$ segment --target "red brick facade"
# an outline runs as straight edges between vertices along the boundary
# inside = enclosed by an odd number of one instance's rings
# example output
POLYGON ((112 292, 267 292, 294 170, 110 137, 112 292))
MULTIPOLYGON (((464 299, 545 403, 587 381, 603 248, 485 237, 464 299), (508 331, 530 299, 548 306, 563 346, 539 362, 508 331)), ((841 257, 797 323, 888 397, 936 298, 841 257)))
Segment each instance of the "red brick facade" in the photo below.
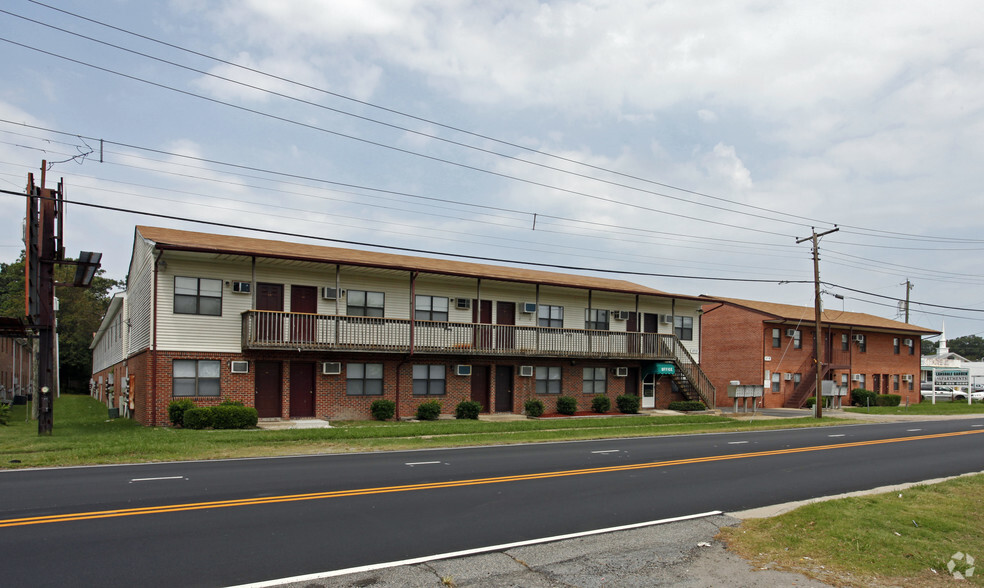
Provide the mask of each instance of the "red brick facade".
MULTIPOLYGON (((716 388, 716 402, 718 406, 730 406, 734 401, 726 395, 730 381, 738 381, 742 384, 763 385, 768 381, 760 406, 767 408, 788 406, 795 397, 811 396, 815 393, 814 324, 788 320, 755 310, 729 304, 706 306, 702 321, 701 366, 716 388), (789 331, 799 331, 799 349, 789 331), (780 374, 776 387, 773 374, 780 374), (774 329, 778 329, 778 336, 774 341, 774 329)), ((824 378, 848 386, 848 390, 863 388, 883 394, 901 394, 903 404, 919 402, 920 337, 917 332, 899 330, 893 332, 862 327, 824 323, 822 335, 824 378), (864 337, 864 342, 855 341, 855 335, 864 337)))

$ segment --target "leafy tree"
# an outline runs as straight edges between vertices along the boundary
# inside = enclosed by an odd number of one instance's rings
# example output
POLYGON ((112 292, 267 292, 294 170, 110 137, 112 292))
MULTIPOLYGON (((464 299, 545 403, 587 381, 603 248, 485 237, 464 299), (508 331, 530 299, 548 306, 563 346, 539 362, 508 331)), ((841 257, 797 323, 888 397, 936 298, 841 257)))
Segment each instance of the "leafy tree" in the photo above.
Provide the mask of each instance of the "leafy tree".
POLYGON ((933 355, 937 354, 938 342, 930 341, 922 338, 921 343, 921 355, 933 355))
POLYGON ((958 354, 971 361, 980 361, 984 356, 984 338, 974 335, 968 335, 948 340, 948 346, 950 351, 958 354))
MULTIPOLYGON (((104 270, 98 270, 90 288, 56 287, 56 296, 59 300, 59 310, 57 314, 60 358, 60 369, 61 391, 85 393, 91 373, 91 353, 89 348, 92 338, 108 308, 112 292, 121 288, 124 282, 103 277, 104 270)), ((24 252, 17 261, 9 264, 0 264, 0 315, 21 318, 26 315, 24 304, 24 252)), ((71 282, 75 272, 75 266, 55 266, 55 282, 71 282)))

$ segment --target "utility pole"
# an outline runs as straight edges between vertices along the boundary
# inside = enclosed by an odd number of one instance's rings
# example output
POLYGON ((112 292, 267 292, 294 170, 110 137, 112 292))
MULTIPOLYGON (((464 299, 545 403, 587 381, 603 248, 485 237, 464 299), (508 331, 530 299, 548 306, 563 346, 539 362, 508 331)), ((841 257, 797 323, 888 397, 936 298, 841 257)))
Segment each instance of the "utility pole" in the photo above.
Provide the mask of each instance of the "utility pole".
POLYGON ((812 233, 811 237, 799 239, 795 242, 799 244, 808 240, 812 240, 812 247, 815 283, 815 338, 814 358, 816 371, 815 386, 816 393, 815 412, 815 418, 822 419, 822 389, 821 385, 822 369, 822 359, 821 346, 822 342, 821 321, 821 298, 819 274, 819 263, 818 238, 839 231, 835 225, 835 228, 819 234, 811 227, 812 233))
POLYGON ((910 291, 915 287, 908 278, 904 284, 906 287, 906 294, 904 310, 905 323, 909 324, 910 291))

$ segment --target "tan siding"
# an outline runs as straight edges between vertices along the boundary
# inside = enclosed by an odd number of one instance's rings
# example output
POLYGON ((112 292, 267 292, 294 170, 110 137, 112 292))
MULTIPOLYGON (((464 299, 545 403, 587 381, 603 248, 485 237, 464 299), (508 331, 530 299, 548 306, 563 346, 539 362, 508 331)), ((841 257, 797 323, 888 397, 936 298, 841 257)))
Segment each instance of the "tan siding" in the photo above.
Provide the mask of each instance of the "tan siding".
POLYGON ((232 293, 231 279, 244 279, 241 264, 220 265, 215 262, 197 261, 182 258, 170 257, 166 269, 158 272, 158 309, 157 348, 163 351, 191 350, 209 352, 239 352, 241 348, 241 313, 251 308, 251 297, 232 293), (222 306, 222 316, 174 314, 173 309, 174 280, 175 276, 199 278, 223 279, 222 306))
POLYGON ((153 296, 154 278, 153 271, 154 255, 153 244, 143 239, 138 235, 135 240, 130 270, 127 279, 127 298, 128 304, 127 317, 130 323, 128 353, 133 354, 150 348, 151 344, 153 296))

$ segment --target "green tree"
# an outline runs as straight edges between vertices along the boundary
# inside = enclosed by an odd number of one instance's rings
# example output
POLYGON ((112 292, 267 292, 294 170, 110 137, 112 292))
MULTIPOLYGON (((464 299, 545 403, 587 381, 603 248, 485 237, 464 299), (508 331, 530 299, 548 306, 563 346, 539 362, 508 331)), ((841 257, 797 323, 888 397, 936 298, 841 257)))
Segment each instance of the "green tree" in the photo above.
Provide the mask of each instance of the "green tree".
POLYGON ((950 351, 958 354, 971 361, 980 361, 984 356, 984 338, 974 335, 968 335, 948 340, 948 347, 950 351))
POLYGON ((921 343, 921 355, 937 355, 938 342, 930 341, 922 338, 921 343))
MULTIPOLYGON (((123 282, 104 277, 104 270, 98 270, 90 288, 56 287, 56 296, 60 302, 57 314, 60 361, 60 382, 62 392, 86 393, 91 372, 91 353, 89 348, 92 338, 108 308, 112 292, 121 288, 123 282)), ((17 262, 0 265, 0 315, 21 318, 25 317, 24 298, 24 256, 23 251, 17 262)), ((55 282, 71 282, 75 272, 75 266, 64 265, 55 267, 55 282)))

